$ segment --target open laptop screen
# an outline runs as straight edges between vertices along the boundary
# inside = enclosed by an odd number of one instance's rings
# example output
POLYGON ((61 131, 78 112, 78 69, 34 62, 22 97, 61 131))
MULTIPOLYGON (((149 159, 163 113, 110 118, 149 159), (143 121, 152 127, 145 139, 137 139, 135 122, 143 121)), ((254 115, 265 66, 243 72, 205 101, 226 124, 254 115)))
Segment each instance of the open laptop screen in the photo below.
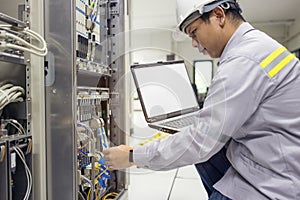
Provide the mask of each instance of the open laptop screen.
POLYGON ((148 122, 155 121, 164 118, 172 117, 194 111, 199 109, 198 103, 193 90, 185 65, 183 61, 176 61, 174 62, 169 62, 152 64, 136 65, 131 67, 134 79, 145 116, 148 122))

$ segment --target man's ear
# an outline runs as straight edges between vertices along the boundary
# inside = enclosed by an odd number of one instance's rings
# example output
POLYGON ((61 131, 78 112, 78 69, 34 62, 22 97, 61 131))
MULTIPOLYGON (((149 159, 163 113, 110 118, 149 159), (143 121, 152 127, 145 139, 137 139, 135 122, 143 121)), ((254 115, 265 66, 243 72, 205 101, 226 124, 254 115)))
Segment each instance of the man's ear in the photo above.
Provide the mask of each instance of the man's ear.
POLYGON ((218 21, 220 26, 224 28, 226 15, 223 9, 219 6, 217 6, 212 12, 215 17, 217 18, 217 22, 218 21))

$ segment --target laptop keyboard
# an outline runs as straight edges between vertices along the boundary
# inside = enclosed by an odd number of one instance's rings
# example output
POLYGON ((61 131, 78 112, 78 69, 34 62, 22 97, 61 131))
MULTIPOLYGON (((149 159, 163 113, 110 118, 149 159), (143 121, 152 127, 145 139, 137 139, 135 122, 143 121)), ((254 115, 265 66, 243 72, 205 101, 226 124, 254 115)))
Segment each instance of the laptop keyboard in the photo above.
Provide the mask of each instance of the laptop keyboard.
POLYGON ((177 119, 172 121, 164 122, 163 125, 174 128, 182 128, 190 125, 194 123, 196 118, 196 117, 192 115, 193 116, 185 116, 187 117, 177 119))

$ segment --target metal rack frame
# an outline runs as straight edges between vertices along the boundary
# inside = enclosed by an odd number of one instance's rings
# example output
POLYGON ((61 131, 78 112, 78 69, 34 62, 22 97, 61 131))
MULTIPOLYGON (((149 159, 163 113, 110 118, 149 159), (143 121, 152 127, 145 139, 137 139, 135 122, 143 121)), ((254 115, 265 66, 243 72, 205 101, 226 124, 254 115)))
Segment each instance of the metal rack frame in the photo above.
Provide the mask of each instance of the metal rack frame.
MULTIPOLYGON (((123 0, 119 1, 102 1, 103 5, 108 9, 108 13, 101 16, 103 22, 108 25, 107 29, 101 29, 102 47, 101 58, 94 60, 102 60, 100 64, 114 70, 103 74, 96 72, 78 69, 78 60, 76 57, 76 49, 75 44, 76 40, 75 25, 75 1, 51 0, 45 0, 45 38, 48 44, 48 54, 46 58, 47 67, 46 84, 45 92, 46 96, 46 117, 47 175, 47 199, 78 199, 77 191, 78 181, 76 178, 77 173, 76 168, 76 140, 75 127, 77 118, 76 115, 76 97, 78 87, 93 87, 115 89, 114 83, 124 74, 124 58, 114 58, 115 50, 124 48, 124 42, 116 41, 114 43, 115 34, 124 30, 124 21, 123 0)), ((125 135, 121 129, 115 122, 115 118, 119 118, 124 119, 125 115, 122 104, 125 100, 122 96, 123 89, 119 88, 114 92, 118 95, 110 95, 110 107, 108 111, 112 121, 109 129, 111 141, 115 144, 125 143, 125 135)), ((120 197, 124 198, 126 191, 126 177, 124 173, 117 171, 111 182, 110 189, 121 191, 120 197)))

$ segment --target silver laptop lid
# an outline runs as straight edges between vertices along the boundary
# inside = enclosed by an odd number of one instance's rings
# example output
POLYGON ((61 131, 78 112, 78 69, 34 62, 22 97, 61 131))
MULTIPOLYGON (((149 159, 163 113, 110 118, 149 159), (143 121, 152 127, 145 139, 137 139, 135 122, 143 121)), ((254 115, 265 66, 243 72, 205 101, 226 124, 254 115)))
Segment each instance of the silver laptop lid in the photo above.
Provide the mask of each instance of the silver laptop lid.
POLYGON ((145 117, 148 123, 162 120, 199 110, 200 109, 185 66, 184 61, 173 61, 171 62, 164 62, 147 64, 133 65, 132 64, 131 69, 138 94, 145 117))

